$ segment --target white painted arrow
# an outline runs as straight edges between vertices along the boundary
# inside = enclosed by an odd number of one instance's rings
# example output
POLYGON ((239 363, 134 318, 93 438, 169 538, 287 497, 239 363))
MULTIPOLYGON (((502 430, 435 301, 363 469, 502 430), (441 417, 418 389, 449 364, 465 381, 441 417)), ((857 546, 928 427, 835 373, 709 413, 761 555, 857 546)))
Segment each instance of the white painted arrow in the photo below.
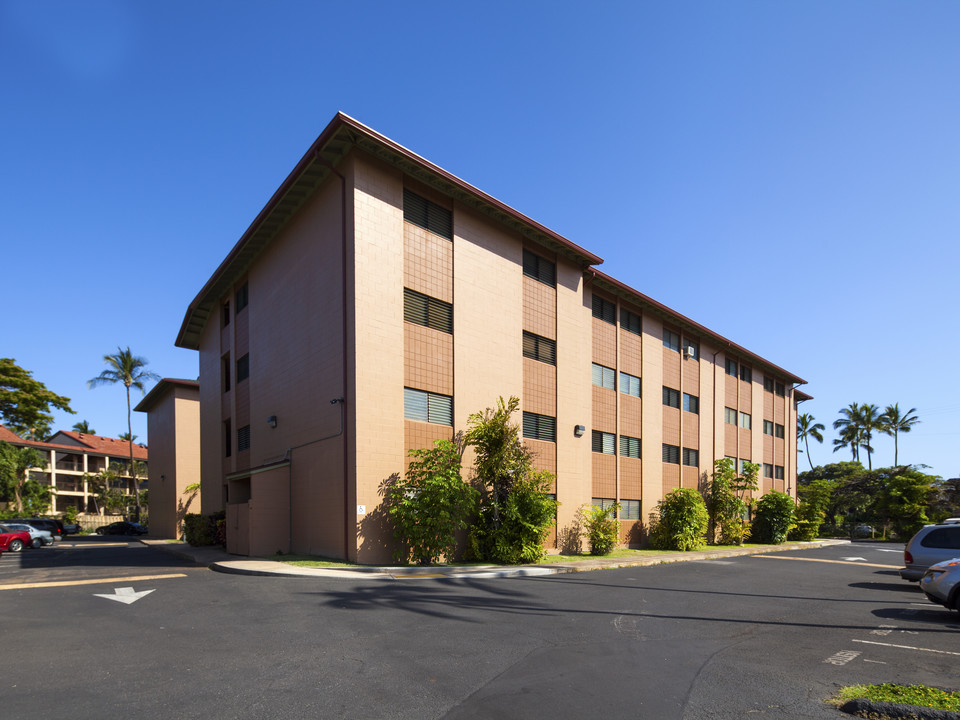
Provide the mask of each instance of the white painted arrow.
POLYGON ((149 590, 137 592, 131 587, 124 588, 115 588, 115 594, 95 594, 95 596, 117 601, 126 604, 131 604, 155 591, 149 590))
POLYGON ((842 557, 841 560, 846 561, 866 561, 866 558, 860 557, 842 557))

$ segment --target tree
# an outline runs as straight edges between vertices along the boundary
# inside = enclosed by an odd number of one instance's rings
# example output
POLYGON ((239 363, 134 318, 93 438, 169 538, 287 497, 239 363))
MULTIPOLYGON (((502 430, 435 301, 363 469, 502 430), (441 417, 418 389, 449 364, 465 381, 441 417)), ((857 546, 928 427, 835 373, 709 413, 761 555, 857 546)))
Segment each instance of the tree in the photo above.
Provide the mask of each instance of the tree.
POLYGON ((728 458, 715 460, 713 477, 707 490, 705 499, 709 520, 707 539, 713 542, 718 526, 720 531, 719 543, 742 545, 748 534, 745 518, 748 505, 746 501, 747 493, 758 489, 757 480, 759 465, 745 461, 742 474, 737 472, 735 461, 728 458))
POLYGON ((88 479, 89 486, 93 489, 99 508, 109 514, 118 514, 124 512, 128 504, 128 498, 122 489, 124 482, 120 474, 120 467, 112 462, 110 467, 99 472, 93 477, 88 479))
POLYGON ((408 453, 413 458, 403 478, 397 480, 386 489, 387 511, 395 526, 394 534, 403 546, 396 558, 406 564, 412 558, 422 565, 438 562, 444 556, 449 562, 457 548, 456 532, 468 528, 468 520, 475 511, 478 494, 476 490, 463 481, 461 474, 461 453, 453 442, 446 440, 435 441, 433 448, 412 450, 408 453))
POLYGON ((595 505, 584 505, 577 511, 577 521, 585 530, 591 545, 591 555, 597 556, 606 555, 613 551, 619 539, 620 526, 616 516, 621 504, 616 502, 605 508, 595 505))
POLYGON ((87 420, 83 420, 76 423, 72 426, 72 430, 79 433, 93 435, 97 433, 89 424, 87 420))
POLYGON ((470 553, 479 559, 487 559, 503 563, 530 563, 539 561, 544 555, 543 543, 555 521, 557 501, 549 495, 554 478, 550 473, 535 469, 533 456, 520 437, 519 428, 509 420, 519 407, 519 399, 512 396, 507 402, 500 397, 496 407, 469 416, 465 444, 475 448, 474 483, 480 496, 478 518, 470 533, 470 553))
POLYGON ((936 482, 939 478, 922 473, 910 467, 898 467, 877 471, 887 473, 874 499, 875 514, 883 520, 885 529, 890 527, 900 539, 907 540, 929 521, 927 511, 936 498, 936 482))
POLYGON ((138 435, 133 435, 129 433, 121 433, 118 437, 119 440, 131 442, 136 441, 138 435))
POLYGON ((13 358, 0 358, 0 422, 14 432, 27 439, 42 440, 49 436, 53 418, 51 407, 70 413, 74 412, 69 405, 70 399, 56 394, 47 389, 43 383, 33 379, 32 373, 18 366, 13 358))
POLYGON ((805 413, 798 416, 797 421, 797 435, 798 441, 803 441, 805 446, 805 450, 812 471, 813 467, 812 459, 809 452, 809 439, 812 438, 821 444, 823 441, 822 431, 826 429, 822 423, 817 423, 812 415, 805 413))
POLYGON ((130 388, 133 387, 145 393, 145 382, 160 379, 158 375, 146 370, 147 361, 143 358, 133 355, 129 347, 124 350, 118 347, 116 354, 103 356, 108 369, 104 370, 96 377, 87 382, 91 388, 106 384, 123 384, 126 391, 128 430, 126 438, 129 446, 129 454, 130 466, 133 477, 137 521, 141 511, 139 485, 133 451, 132 412, 130 397, 130 388))
POLYGON ((774 544, 782 544, 787 538, 787 534, 794 520, 795 504, 791 496, 778 491, 770 491, 763 495, 756 504, 756 514, 752 527, 752 536, 757 540, 774 544))
POLYGON ((8 500, 12 497, 18 514, 23 512, 25 488, 29 480, 29 469, 34 468, 44 468, 47 464, 47 460, 42 453, 32 447, 16 446, 0 441, 0 484, 8 500))
POLYGON ((868 469, 872 467, 872 455, 873 449, 871 442, 873 432, 881 429, 880 414, 876 405, 851 403, 851 405, 840 410, 841 417, 833 423, 834 429, 840 430, 840 437, 834 440, 834 452, 844 447, 850 447, 852 452, 854 461, 859 461, 859 449, 867 450, 868 458, 868 469))
POLYGON ((901 413, 897 402, 892 405, 888 405, 880 419, 881 425, 880 431, 887 435, 893 435, 895 443, 895 452, 894 465, 898 466, 898 437, 899 433, 909 433, 913 426, 921 422, 913 413, 917 412, 915 407, 905 412, 901 413))
POLYGON ((873 448, 871 444, 872 436, 874 432, 882 431, 884 425, 881 419, 882 415, 876 405, 870 404, 864 404, 860 406, 860 423, 863 431, 864 439, 862 446, 867 452, 868 456, 868 470, 872 469, 872 456, 873 448))

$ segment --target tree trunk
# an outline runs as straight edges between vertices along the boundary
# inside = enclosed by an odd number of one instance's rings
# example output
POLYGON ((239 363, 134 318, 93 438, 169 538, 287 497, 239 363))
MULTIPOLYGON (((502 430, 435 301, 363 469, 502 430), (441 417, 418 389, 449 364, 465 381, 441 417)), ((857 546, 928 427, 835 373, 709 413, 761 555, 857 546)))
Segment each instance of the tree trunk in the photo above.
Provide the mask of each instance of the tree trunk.
POLYGON ((130 384, 125 384, 128 409, 128 436, 129 450, 130 470, 133 480, 135 505, 136 511, 135 522, 140 522, 141 512, 141 507, 139 495, 139 485, 133 451, 132 421, 131 417, 130 384))

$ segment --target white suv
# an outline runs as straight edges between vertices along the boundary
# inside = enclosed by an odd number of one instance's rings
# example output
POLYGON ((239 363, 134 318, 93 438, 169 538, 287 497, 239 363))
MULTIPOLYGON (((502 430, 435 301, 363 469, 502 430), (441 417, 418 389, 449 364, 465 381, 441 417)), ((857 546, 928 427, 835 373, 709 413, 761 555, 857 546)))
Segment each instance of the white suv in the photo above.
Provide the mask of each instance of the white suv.
POLYGON ((912 537, 906 546, 904 554, 905 567, 900 570, 900 575, 904 580, 919 581, 928 567, 940 562, 960 557, 960 518, 950 518, 939 524, 925 526, 912 537))

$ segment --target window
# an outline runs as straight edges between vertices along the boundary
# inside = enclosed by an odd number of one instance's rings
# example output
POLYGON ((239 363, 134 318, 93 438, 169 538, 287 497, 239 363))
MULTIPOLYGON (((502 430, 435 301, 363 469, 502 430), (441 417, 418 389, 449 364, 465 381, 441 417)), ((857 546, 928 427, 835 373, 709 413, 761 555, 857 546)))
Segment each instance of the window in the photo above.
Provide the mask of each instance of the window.
POLYGON ((742 365, 740 367, 740 380, 747 382, 752 382, 752 372, 750 368, 742 365))
POLYGON ((724 413, 724 417, 725 423, 733 425, 737 425, 737 412, 734 408, 725 407, 724 413))
POLYGON ((744 474, 746 467, 746 463, 750 461, 748 460, 740 458, 738 466, 738 471, 740 475, 744 474))
POLYGON ((443 301, 404 287, 404 320, 416 324, 444 332, 453 333, 452 305, 443 301))
POLYGON ((555 341, 524 331, 523 334, 523 356, 529 358, 552 365, 556 365, 556 345, 555 341))
POLYGON ((231 457, 232 453, 232 436, 231 421, 227 420, 223 422, 224 436, 224 457, 231 457))
POLYGON ((237 429, 237 443, 238 451, 244 451, 249 450, 251 444, 250 433, 250 426, 248 425, 237 429))
POLYGON ((404 419, 447 425, 452 425, 452 397, 406 387, 404 387, 404 419))
POLYGON ((956 527, 936 528, 931 530, 920 539, 920 547, 927 547, 949 549, 956 549, 960 550, 960 526, 956 527))
POLYGON ((775 394, 781 397, 785 397, 785 387, 784 383, 776 382, 775 385, 775 394))
POLYGON ((662 401, 663 405, 678 408, 680 407, 680 392, 677 390, 663 386, 662 393, 662 401))
POLYGON ((236 382, 239 383, 249 378, 249 354, 246 354, 237 360, 236 367, 236 382))
POLYGON ((230 307, 229 302, 223 304, 222 309, 222 327, 228 326, 230 322, 230 307))
POLYGON ((752 416, 749 414, 741 412, 740 415, 740 427, 747 429, 752 429, 752 416))
POLYGON ((763 433, 766 435, 774 435, 774 424, 772 421, 764 420, 763 423, 763 433))
POLYGON ((764 376, 764 390, 768 392, 774 392, 775 388, 775 383, 773 378, 764 376))
POLYGON ((529 412, 523 412, 523 436, 526 438, 554 442, 556 441, 556 418, 529 412))
POLYGON ((622 328, 637 335, 641 335, 641 320, 640 316, 628 310, 621 308, 620 323, 622 328))
POLYGON ((676 464, 680 464, 680 448, 677 446, 662 444, 662 462, 667 463, 676 464))
POLYGON ((248 284, 246 283, 236 292, 235 299, 236 313, 239 314, 248 304, 248 284))
POLYGON ((556 272, 554 263, 528 250, 523 250, 523 274, 551 287, 555 287, 556 283, 556 272))
POLYGON ((221 362, 221 370, 222 390, 224 393, 230 391, 231 387, 231 365, 229 353, 222 357, 221 362))
POLYGON ((775 466, 774 471, 775 469, 775 479, 780 479, 780 480, 784 479, 784 466, 775 466))
POLYGON ((678 352, 680 351, 680 335, 667 329, 663 329, 663 347, 670 350, 678 352))
POLYGON ((452 241, 452 212, 445 208, 405 189, 403 197, 404 211, 404 220, 452 241))
POLYGON ((785 438, 785 429, 784 425, 776 424, 774 433, 776 438, 785 438))
POLYGON ((615 370, 595 363, 592 366, 592 379, 593 385, 609 389, 615 389, 615 370))
POLYGON ((763 476, 766 478, 773 478, 773 465, 768 463, 763 463, 763 476))
POLYGON ((699 414, 699 401, 698 397, 683 392, 683 409, 689 412, 699 414))
POLYGON ((592 451, 597 453, 608 454, 615 454, 615 437, 612 433, 608 433, 594 430, 592 432, 592 451))
POLYGON ((726 358, 725 370, 726 374, 734 377, 738 377, 738 364, 734 359, 726 358))
POLYGON ((616 317, 615 312, 616 308, 615 304, 594 294, 592 297, 592 313, 593 317, 600 319, 611 324, 615 324, 616 317))
POLYGON ((620 437, 620 455, 624 457, 641 458, 641 449, 640 440, 641 439, 622 435, 620 437))
POLYGON ((641 383, 640 378, 621 371, 620 376, 620 392, 636 397, 641 397, 641 383))
POLYGON ((699 465, 699 454, 697 449, 683 448, 682 453, 682 465, 696 467, 699 465))
POLYGON ((640 520, 640 500, 621 500, 620 502, 621 506, 620 519, 627 520, 640 520))
POLYGON ((614 505, 616 501, 612 498, 592 498, 592 505, 605 510, 610 508, 614 505))

